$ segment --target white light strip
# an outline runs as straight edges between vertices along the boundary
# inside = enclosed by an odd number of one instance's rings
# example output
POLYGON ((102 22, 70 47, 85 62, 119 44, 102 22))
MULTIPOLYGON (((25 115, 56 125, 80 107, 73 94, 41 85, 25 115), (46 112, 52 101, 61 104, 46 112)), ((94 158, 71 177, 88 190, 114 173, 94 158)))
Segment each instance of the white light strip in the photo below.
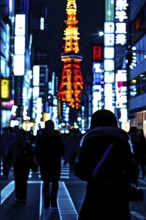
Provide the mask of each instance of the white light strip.
POLYGON ((73 220, 77 220, 78 218, 78 214, 73 203, 73 202, 67 189, 64 182, 59 182, 59 186, 58 197, 57 201, 59 214, 60 218, 60 220, 64 220, 68 218, 65 217, 69 216, 69 218, 73 220))
POLYGON ((69 171, 67 169, 65 172, 65 170, 61 172, 61 175, 65 175, 63 174, 68 175, 69 173, 69 171))
POLYGON ((2 204, 9 196, 14 190, 14 181, 12 181, 5 187, 4 188, 1 192, 0 200, 0 204, 2 204))
POLYGON ((69 179, 69 176, 62 176, 59 178, 64 179, 69 179))
POLYGON ((129 212, 131 213, 131 215, 135 216, 137 219, 144 220, 146 219, 145 217, 134 211, 129 212))
POLYGON ((30 184, 42 184, 43 181, 37 181, 39 180, 34 181, 30 180, 27 182, 30 184))
MULTIPOLYGON (((14 190, 14 181, 11 181, 10 183, 5 186, 7 187, 3 187, 5 188, 1 190, 0 200, 0 204, 2 204, 9 196, 14 190)), ((42 183, 42 181, 28 181, 29 184, 38 184, 42 183)))
POLYGON ((41 182, 40 189, 40 200, 39 213, 39 220, 43 219, 42 218, 42 213, 43 209, 42 205, 43 201, 42 195, 43 183, 44 182, 41 182))
MULTIPOLYGON (((146 185, 146 180, 138 179, 138 183, 139 182, 146 185)), ((140 187, 145 189, 146 189, 146 187, 140 187)))

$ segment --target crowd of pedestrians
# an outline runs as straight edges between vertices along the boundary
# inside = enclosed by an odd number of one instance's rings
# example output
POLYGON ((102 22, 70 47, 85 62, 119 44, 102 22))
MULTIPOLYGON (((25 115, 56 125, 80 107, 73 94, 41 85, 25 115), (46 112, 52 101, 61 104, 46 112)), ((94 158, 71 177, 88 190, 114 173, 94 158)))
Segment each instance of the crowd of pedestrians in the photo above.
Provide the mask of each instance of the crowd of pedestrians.
POLYGON ((134 159, 138 167, 138 174, 139 178, 145 179, 146 173, 146 139, 144 135, 143 129, 139 129, 135 126, 132 126, 129 131, 129 135, 132 151, 133 151, 134 159))
POLYGON ((80 149, 80 141, 82 136, 80 131, 79 130, 74 128, 75 129, 71 129, 69 133, 65 138, 64 136, 65 147, 64 164, 64 165, 69 164, 69 167, 71 172, 74 171, 75 163, 76 163, 76 159, 80 149))
POLYGON ((146 172, 146 139, 144 135, 143 130, 136 127, 131 127, 128 133, 127 132, 118 127, 116 116, 110 110, 100 110, 92 114, 91 125, 83 136, 78 129, 71 129, 69 134, 64 135, 54 128, 54 122, 51 120, 46 121, 44 129, 39 129, 36 136, 33 135, 32 131, 28 132, 18 126, 12 127, 6 127, 2 129, 2 133, 0 137, 0 156, 3 167, 3 174, 6 180, 9 178, 9 170, 13 167, 15 186, 15 202, 18 203, 26 204, 27 200, 27 184, 29 173, 31 168, 28 159, 27 151, 28 145, 32 147, 32 153, 37 162, 37 169, 39 166, 42 182, 43 180, 43 195, 44 207, 57 207, 57 199, 59 182, 61 171, 61 159, 65 167, 69 163, 70 172, 73 172, 79 179, 87 182, 86 194, 79 215, 79 220, 93 219, 97 219, 100 214, 104 215, 103 219, 113 220, 118 218, 130 220, 129 201, 126 193, 128 189, 128 185, 131 183, 137 184, 138 178, 145 178, 146 172), (102 212, 104 206, 107 212, 102 212))

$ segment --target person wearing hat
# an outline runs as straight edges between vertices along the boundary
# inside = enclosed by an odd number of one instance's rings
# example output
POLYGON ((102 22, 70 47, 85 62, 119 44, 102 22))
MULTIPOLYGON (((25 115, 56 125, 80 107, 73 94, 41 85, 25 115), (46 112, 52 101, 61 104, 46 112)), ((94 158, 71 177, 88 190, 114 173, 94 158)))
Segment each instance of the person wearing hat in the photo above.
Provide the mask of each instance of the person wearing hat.
POLYGON ((112 111, 104 109, 94 112, 91 118, 91 124, 90 128, 83 137, 75 167, 75 175, 80 179, 87 182, 85 195, 79 214, 79 220, 100 219, 117 220, 130 220, 129 200, 128 195, 128 187, 130 183, 137 183, 137 167, 134 161, 133 157, 128 140, 129 138, 127 132, 118 127, 117 121, 116 117, 112 111))

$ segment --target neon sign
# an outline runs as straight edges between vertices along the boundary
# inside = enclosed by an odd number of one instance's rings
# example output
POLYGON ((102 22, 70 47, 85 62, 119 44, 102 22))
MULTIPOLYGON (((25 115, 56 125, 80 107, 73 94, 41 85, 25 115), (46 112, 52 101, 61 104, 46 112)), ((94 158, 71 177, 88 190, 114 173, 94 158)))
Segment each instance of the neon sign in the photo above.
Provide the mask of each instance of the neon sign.
POLYGON ((121 45, 125 45, 127 41, 127 36, 126 38, 127 30, 127 18, 128 20, 127 11, 128 5, 127 0, 116 0, 115 13, 115 44, 121 45))

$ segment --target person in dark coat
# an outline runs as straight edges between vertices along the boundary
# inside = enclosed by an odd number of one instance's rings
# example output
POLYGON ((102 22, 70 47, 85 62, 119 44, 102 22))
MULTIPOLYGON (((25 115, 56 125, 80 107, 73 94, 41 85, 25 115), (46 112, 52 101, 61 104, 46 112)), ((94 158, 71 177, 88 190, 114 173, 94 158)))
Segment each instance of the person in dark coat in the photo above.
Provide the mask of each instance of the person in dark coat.
POLYGON ((41 178, 43 181, 43 191, 44 207, 48 207, 50 205, 50 201, 52 207, 57 207, 57 196, 61 171, 61 159, 65 152, 65 148, 63 139, 61 135, 58 131, 54 129, 54 122, 51 120, 49 120, 45 122, 45 128, 43 133, 37 140, 35 149, 36 153, 37 160, 40 167, 41 178))
POLYGON ((138 135, 138 128, 135 126, 131 126, 129 132, 128 132, 132 146, 134 155, 135 163, 136 161, 137 165, 138 167, 140 163, 140 139, 138 135))
POLYGON ((137 132, 138 134, 140 145, 139 143, 140 158, 140 166, 139 168, 141 172, 141 178, 144 179, 145 179, 146 173, 146 138, 144 134, 144 130, 139 128, 137 132))
POLYGON ((8 126, 9 127, 3 127, 2 129, 2 133, 0 137, 0 153, 2 161, 3 173, 3 174, 6 180, 7 178, 8 180, 9 174, 9 168, 6 162, 6 157, 8 152, 8 148, 9 144, 8 143, 12 140, 13 136, 12 127, 8 126))
POLYGON ((83 137, 80 150, 77 161, 75 167, 75 175, 80 179, 87 182, 86 191, 85 197, 82 204, 79 215, 79 220, 99 219, 106 220, 104 219, 113 220, 130 220, 129 200, 128 195, 128 191, 129 183, 136 183, 138 170, 133 158, 133 155, 130 148, 128 140, 128 134, 123 130, 119 128, 118 129, 117 120, 115 116, 111 111, 104 109, 97 111, 92 115, 90 128, 83 137), (97 163, 99 165, 100 160, 100 165, 97 170, 97 163), (95 173, 95 166, 97 171, 95 173), (102 158, 104 154, 105 158, 102 158))
POLYGON ((15 202, 18 203, 26 204, 27 196, 27 183, 30 169, 28 161, 25 153, 28 146, 27 144, 28 142, 27 136, 27 132, 23 129, 17 129, 17 130, 12 141, 9 142, 8 152, 6 160, 9 167, 13 166, 14 175, 15 185, 15 202))
POLYGON ((81 135, 79 130, 77 129, 71 129, 69 133, 65 139, 65 144, 66 148, 64 158, 64 164, 65 166, 68 162, 69 163, 69 167, 71 172, 75 170, 74 169, 76 158, 78 154, 80 147, 80 143, 81 135))

